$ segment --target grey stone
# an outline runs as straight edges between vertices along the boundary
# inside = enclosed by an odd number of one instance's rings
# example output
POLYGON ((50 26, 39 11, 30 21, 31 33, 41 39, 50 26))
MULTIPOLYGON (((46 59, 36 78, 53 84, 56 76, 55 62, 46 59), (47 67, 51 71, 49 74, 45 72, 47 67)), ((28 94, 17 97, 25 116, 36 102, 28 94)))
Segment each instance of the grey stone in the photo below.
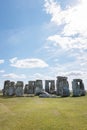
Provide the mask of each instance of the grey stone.
POLYGON ((15 95, 21 97, 19 96, 23 96, 24 93, 23 88, 24 85, 22 81, 17 81, 15 91, 15 95))
POLYGON ((35 81, 29 81, 28 84, 25 85, 24 93, 27 94, 34 94, 35 92, 35 81))
POLYGON ((63 97, 71 96, 70 95, 69 84, 67 80, 67 77, 58 76, 57 79, 56 83, 57 91, 57 95, 63 97))
POLYGON ((35 95, 37 95, 41 94, 41 92, 43 89, 43 85, 42 80, 36 80, 35 85, 35 95))
POLYGON ((6 80, 5 82, 4 80, 4 85, 3 92, 3 96, 8 96, 9 94, 10 81, 11 80, 6 80))
POLYGON ((45 80, 45 91, 49 93, 54 94, 55 90, 55 81, 53 80, 45 80))
POLYGON ((47 92, 44 91, 43 90, 39 96, 41 98, 56 98, 57 96, 56 95, 52 95, 47 92))
POLYGON ((11 96, 15 95, 15 82, 11 81, 13 82, 10 82, 9 91, 9 96, 11 96))
POLYGON ((83 81, 80 79, 73 79, 72 84, 73 96, 85 96, 86 92, 85 90, 83 81))
POLYGON ((24 90, 24 94, 28 94, 28 86, 30 85, 26 84, 25 85, 24 90))
POLYGON ((4 83, 3 94, 5 96, 13 96, 15 93, 15 82, 10 82, 10 80, 6 80, 4 83))
POLYGON ((35 81, 29 81, 29 94, 34 94, 35 93, 35 89, 36 85, 35 87, 35 81))

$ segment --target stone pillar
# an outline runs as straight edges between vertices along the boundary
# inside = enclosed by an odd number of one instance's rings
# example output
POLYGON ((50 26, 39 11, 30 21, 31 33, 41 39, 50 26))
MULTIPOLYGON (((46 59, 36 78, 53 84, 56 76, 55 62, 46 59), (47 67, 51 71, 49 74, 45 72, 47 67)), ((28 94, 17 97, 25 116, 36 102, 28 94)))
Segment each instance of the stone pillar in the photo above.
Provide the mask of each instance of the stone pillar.
POLYGON ((35 92, 35 81, 29 81, 28 84, 28 94, 34 94, 35 92))
POLYGON ((47 80, 45 80, 45 91, 49 93, 49 81, 47 80))
POLYGON ((3 96, 13 96, 15 93, 15 82, 10 82, 10 80, 6 80, 4 83, 3 94, 3 96))
POLYGON ((5 82, 4 80, 4 85, 3 92, 3 96, 9 96, 9 90, 10 84, 10 80, 6 80, 5 82))
POLYGON ((9 91, 9 96, 11 96, 15 95, 15 82, 11 81, 13 82, 10 82, 9 91))
POLYGON ((57 91, 57 95, 61 96, 62 97, 70 96, 69 85, 68 80, 67 82, 67 77, 58 76, 57 78, 56 85, 57 91))
POLYGON ((36 80, 35 83, 35 95, 39 95, 42 91, 43 89, 43 85, 42 80, 36 80))
POLYGON ((28 89, 29 85, 27 84, 25 84, 24 90, 24 94, 28 94, 28 89))
POLYGON ((72 84, 73 96, 85 96, 86 93, 83 82, 81 79, 73 79, 72 84))
POLYGON ((81 96, 85 96, 86 94, 86 92, 83 81, 81 79, 80 86, 81 96))
POLYGON ((50 87, 50 93, 53 94, 54 94, 55 90, 55 81, 54 80, 50 80, 50 84, 51 82, 50 87))
POLYGON ((22 81, 17 81, 15 91, 15 95, 18 96, 23 96, 24 93, 23 88, 24 85, 22 81))
POLYGON ((55 88, 55 81, 53 80, 45 80, 45 91, 49 93, 54 94, 55 88))

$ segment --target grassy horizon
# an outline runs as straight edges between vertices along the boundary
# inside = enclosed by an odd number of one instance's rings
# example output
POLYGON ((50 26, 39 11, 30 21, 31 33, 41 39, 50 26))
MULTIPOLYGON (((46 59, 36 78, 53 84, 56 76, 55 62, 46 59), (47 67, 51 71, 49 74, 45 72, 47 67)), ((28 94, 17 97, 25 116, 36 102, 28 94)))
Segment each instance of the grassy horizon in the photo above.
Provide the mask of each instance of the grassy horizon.
POLYGON ((1 94, 0 96, 0 130, 87 130, 87 96, 80 97, 76 97, 58 98, 48 98, 30 97, 13 97, 11 98, 7 97, 3 97, 1 94))

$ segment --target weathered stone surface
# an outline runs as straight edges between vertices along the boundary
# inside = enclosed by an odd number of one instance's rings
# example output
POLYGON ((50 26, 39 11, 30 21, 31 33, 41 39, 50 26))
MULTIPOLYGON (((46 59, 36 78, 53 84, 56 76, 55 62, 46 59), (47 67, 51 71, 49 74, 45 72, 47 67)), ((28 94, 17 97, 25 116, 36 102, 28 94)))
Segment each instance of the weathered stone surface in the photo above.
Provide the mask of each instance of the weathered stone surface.
POLYGON ((34 94, 35 92, 35 81, 29 81, 28 84, 25 85, 24 93, 27 94, 34 94))
POLYGON ((28 94, 28 84, 25 84, 24 90, 24 94, 28 94))
POLYGON ((15 95, 18 96, 23 96, 24 93, 23 88, 24 85, 22 81, 17 81, 15 91, 15 95))
POLYGON ((28 89, 29 93, 30 94, 34 94, 35 92, 35 81, 29 81, 29 91, 28 89))
POLYGON ((4 81, 4 83, 3 94, 4 96, 8 96, 9 94, 9 92, 10 80, 8 80, 4 81))
POLYGON ((72 84, 73 96, 85 96, 86 93, 83 82, 81 79, 73 79, 72 84))
MULTIPOLYGON (((23 96, 24 93, 29 95, 27 95, 28 96, 30 95, 31 96, 39 95, 43 97, 52 97, 54 96, 50 94, 57 94, 57 95, 62 97, 69 96, 70 96, 69 85, 68 80, 67 82, 67 77, 58 76, 56 82, 56 90, 55 87, 55 80, 45 80, 45 91, 42 90, 44 90, 43 88, 43 84, 42 80, 31 81, 27 82, 29 83, 25 85, 24 91, 23 92, 23 87, 24 85, 22 81, 17 81, 16 85, 15 82, 8 80, 7 79, 4 83, 3 92, 3 96, 10 96, 14 95, 19 96, 23 96)), ((83 82, 81 79, 74 79, 72 82, 73 97, 74 96, 85 96, 86 94, 86 93, 83 82)))
POLYGON ((45 80, 45 91, 49 93, 54 94, 55 90, 55 81, 53 80, 45 80))
POLYGON ((41 98, 56 98, 57 96, 56 95, 52 95, 47 92, 44 91, 43 90, 39 96, 41 98))
POLYGON ((15 82, 11 81, 13 82, 10 82, 9 91, 9 96, 11 96, 15 94, 15 82))
POLYGON ((57 79, 56 83, 57 91, 57 95, 64 97, 66 96, 70 96, 69 85, 68 80, 67 82, 67 77, 58 76, 57 79))
POLYGON ((41 94, 41 92, 43 89, 43 84, 42 80, 36 80, 35 85, 35 95, 37 95, 41 94))
POLYGON ((11 96, 15 94, 15 82, 10 82, 10 80, 6 80, 4 83, 3 94, 5 96, 11 96))

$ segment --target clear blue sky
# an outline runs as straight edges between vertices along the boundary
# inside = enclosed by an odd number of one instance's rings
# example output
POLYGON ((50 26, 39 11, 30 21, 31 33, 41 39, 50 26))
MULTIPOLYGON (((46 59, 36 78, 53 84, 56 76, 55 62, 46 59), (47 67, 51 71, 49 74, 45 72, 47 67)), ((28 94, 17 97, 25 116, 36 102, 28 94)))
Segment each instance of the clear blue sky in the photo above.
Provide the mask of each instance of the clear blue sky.
POLYGON ((30 80, 40 79, 44 80, 47 79, 54 79, 59 75, 64 76, 68 76, 68 79, 71 87, 71 83, 72 79, 77 78, 82 78, 86 87, 87 83, 87 28, 87 1, 85 0, 29 0, 0 0, 0 88, 4 87, 3 86, 4 80, 8 80, 8 79, 12 81, 22 80, 26 83, 30 80))

